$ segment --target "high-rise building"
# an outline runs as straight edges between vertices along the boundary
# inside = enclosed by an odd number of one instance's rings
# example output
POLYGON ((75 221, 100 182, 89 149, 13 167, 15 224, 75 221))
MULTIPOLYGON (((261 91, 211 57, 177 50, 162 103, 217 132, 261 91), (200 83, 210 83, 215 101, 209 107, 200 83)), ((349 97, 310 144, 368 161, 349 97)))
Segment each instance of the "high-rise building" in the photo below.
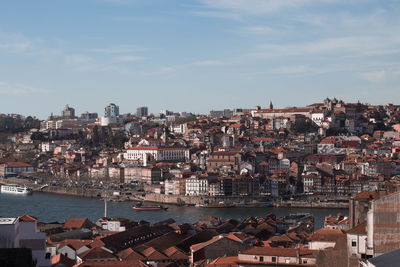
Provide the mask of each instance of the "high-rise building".
POLYGON ((66 105, 62 111, 61 113, 61 117, 64 119, 71 119, 75 118, 75 109, 66 105))
POLYGON ((118 117, 119 115, 119 107, 116 105, 112 103, 109 104, 109 105, 105 107, 104 112, 104 117, 110 118, 111 117, 118 117))
POLYGON ((86 112, 81 114, 81 119, 85 120, 89 120, 96 119, 98 118, 98 114, 96 113, 89 113, 87 110, 86 112))
POLYGON ((139 117, 148 116, 148 107, 144 107, 146 106, 142 107, 138 107, 137 110, 136 115, 139 117))

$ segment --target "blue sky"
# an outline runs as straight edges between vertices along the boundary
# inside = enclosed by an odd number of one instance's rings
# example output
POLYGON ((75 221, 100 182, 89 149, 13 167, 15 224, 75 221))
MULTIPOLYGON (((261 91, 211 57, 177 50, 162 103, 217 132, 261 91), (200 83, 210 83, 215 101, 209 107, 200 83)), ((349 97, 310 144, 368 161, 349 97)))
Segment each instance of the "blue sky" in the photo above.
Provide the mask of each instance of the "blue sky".
POLYGON ((379 104, 390 102, 399 104, 400 86, 400 7, 399 1, 347 0, 71 0, 66 1, 42 0, 5 0, 0 2, 0 113, 32 114, 44 119, 52 112, 58 115, 65 104, 75 107, 77 114, 87 111, 100 113, 109 102, 118 104, 122 113, 134 112, 138 106, 147 105, 152 113, 163 109, 204 113, 212 109, 261 106, 267 106, 271 99, 277 107, 300 106, 334 96, 349 101, 358 101, 379 104))

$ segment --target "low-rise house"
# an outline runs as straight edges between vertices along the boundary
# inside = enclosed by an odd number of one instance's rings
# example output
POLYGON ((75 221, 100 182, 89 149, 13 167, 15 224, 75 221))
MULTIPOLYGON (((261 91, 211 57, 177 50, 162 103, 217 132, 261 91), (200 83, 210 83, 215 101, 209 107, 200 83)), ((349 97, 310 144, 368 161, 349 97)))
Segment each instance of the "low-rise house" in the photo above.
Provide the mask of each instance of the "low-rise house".
POLYGON ((32 173, 36 170, 35 169, 32 165, 24 162, 18 161, 9 161, 2 164, 0 164, 0 177, 5 177, 15 175, 17 175, 21 173, 32 173))
POLYGON ((342 230, 338 229, 333 229, 323 228, 314 232, 309 239, 309 249, 314 250, 322 250, 328 248, 333 248, 335 245, 338 239, 341 238, 345 237, 345 233, 342 230))
POLYGON ((201 265, 204 260, 211 259, 215 259, 219 257, 226 256, 233 256, 238 255, 239 251, 245 250, 249 248, 249 246, 243 243, 241 239, 240 239, 234 235, 230 234, 220 235, 216 236, 210 240, 202 243, 196 244, 191 246, 191 264, 197 265, 201 265))
POLYGON ((77 258, 77 262, 78 264, 83 262, 98 261, 103 261, 101 262, 108 261, 119 261, 119 258, 112 253, 112 251, 106 248, 102 247, 94 247, 82 253, 78 254, 77 258))
POLYGON ((90 249, 89 244, 93 242, 90 240, 83 240, 73 239, 69 240, 70 239, 62 241, 57 245, 57 253, 65 256, 72 260, 76 261, 77 257, 77 255, 86 251, 90 249))
POLYGON ((346 232, 347 238, 347 248, 349 257, 354 256, 358 258, 356 259, 365 259, 367 254, 367 233, 366 229, 367 225, 367 221, 362 223, 354 227, 346 232))
POLYGON ((241 266, 253 266, 257 265, 272 266, 317 266, 316 264, 317 260, 316 259, 318 251, 317 250, 294 248, 284 248, 262 247, 254 247, 247 250, 240 252, 238 255, 237 263, 241 266))

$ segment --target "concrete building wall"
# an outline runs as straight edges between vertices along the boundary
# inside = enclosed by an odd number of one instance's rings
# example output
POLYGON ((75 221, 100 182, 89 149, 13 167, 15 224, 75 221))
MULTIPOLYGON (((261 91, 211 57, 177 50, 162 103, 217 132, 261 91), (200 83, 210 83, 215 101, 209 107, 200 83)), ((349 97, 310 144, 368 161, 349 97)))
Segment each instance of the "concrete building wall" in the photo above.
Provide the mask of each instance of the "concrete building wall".
POLYGON ((361 254, 366 254, 367 242, 367 235, 349 234, 347 236, 347 242, 348 254, 351 255, 357 255, 358 258, 360 258, 361 254))
POLYGON ((373 216, 373 237, 374 255, 377 256, 390 251, 396 249, 400 248, 400 193, 395 193, 390 195, 385 196, 372 202, 373 216))
POLYGON ((336 242, 325 242, 315 241, 311 241, 313 242, 309 242, 309 249, 314 250, 323 250, 327 248, 333 248, 335 246, 336 242))

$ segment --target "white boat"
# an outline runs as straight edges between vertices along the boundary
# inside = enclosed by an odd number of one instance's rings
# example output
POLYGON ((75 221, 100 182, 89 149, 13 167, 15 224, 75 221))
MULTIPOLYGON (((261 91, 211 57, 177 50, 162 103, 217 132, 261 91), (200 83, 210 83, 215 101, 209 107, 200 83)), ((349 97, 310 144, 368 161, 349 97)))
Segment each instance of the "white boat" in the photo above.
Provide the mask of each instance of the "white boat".
POLYGON ((26 186, 22 186, 11 184, 7 185, 1 185, 0 192, 3 193, 19 194, 24 195, 32 194, 32 189, 26 186))

